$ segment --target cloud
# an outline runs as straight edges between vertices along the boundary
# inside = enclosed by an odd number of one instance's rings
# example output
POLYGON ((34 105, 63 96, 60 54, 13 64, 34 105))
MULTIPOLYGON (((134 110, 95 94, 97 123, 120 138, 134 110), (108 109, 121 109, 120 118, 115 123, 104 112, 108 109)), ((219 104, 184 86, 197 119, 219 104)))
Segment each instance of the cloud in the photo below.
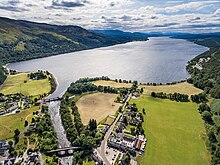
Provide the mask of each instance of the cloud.
POLYGON ((156 16, 151 16, 150 19, 158 19, 158 17, 156 16))
POLYGON ((0 6, 0 10, 5 10, 10 11, 17 12, 30 11, 28 9, 16 7, 14 6, 0 6))
POLYGON ((81 26, 88 29, 116 29, 130 31, 140 31, 144 32, 157 31, 188 31, 192 32, 203 31, 220 31, 219 23, 220 19, 220 1, 214 0, 204 1, 206 0, 171 0, 167 1, 163 0, 158 1, 136 0, 36 0, 1 0, 0 8, 1 16, 19 19, 34 21, 57 24, 68 25, 68 24, 81 26))
POLYGON ((60 0, 52 0, 52 4, 49 6, 44 7, 47 9, 59 9, 70 8, 81 7, 85 6, 86 2, 87 3, 89 2, 86 0, 76 0, 72 1, 60 0))
POLYGON ((21 7, 17 6, 21 3, 20 0, 9 0, 5 3, 2 3, 0 6, 0 10, 3 10, 15 12, 20 12, 27 11, 29 10, 23 7, 21 7))
POLYGON ((14 6, 20 3, 20 1, 18 0, 9 0, 8 3, 9 4, 13 6, 14 6))
POLYGON ((218 9, 214 12, 214 15, 217 16, 219 15, 220 17, 220 8, 218 9))
POLYGON ((219 3, 219 1, 214 1, 210 0, 212 1, 203 1, 193 2, 185 3, 178 5, 164 8, 164 10, 163 11, 167 13, 174 13, 178 12, 191 10, 191 11, 195 10, 199 10, 206 6, 207 5, 212 4, 219 3))
POLYGON ((82 20, 82 18, 80 17, 76 17, 78 18, 71 18, 76 21, 82 20))
POLYGON ((56 0, 53 0, 52 2, 52 6, 56 6, 69 7, 75 7, 84 6, 84 4, 82 2, 78 1, 71 2, 65 1, 61 0, 63 1, 56 0))
POLYGON ((166 23, 162 24, 155 25, 151 26, 154 27, 158 28, 159 26, 159 28, 164 27, 169 27, 175 25, 179 25, 179 23, 166 23))
POLYGON ((119 18, 123 21, 131 21, 132 20, 131 16, 123 15, 123 16, 119 18))

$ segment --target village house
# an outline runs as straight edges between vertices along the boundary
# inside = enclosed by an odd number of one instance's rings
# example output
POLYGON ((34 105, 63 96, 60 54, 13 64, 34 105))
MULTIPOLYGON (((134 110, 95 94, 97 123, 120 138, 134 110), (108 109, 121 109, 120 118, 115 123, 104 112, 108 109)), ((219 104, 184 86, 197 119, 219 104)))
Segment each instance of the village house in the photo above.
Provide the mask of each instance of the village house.
POLYGON ((102 128, 100 129, 99 130, 100 133, 105 134, 107 131, 109 127, 108 125, 101 125, 102 128))
POLYGON ((5 140, 1 140, 3 141, 0 141, 0 155, 4 155, 6 151, 10 148, 10 146, 5 140))
POLYGON ((111 136, 108 141, 107 145, 110 147, 112 147, 118 149, 122 151, 127 152, 127 151, 133 154, 135 153, 135 143, 137 142, 133 141, 128 141, 122 138, 118 137, 114 135, 111 135, 111 136))
POLYGON ((120 122, 118 125, 117 129, 116 127, 116 132, 119 132, 117 133, 122 132, 123 128, 124 130, 126 126, 123 122, 120 122))
POLYGON ((4 161, 4 165, 13 165, 14 164, 16 159, 15 158, 12 158, 8 159, 4 161))

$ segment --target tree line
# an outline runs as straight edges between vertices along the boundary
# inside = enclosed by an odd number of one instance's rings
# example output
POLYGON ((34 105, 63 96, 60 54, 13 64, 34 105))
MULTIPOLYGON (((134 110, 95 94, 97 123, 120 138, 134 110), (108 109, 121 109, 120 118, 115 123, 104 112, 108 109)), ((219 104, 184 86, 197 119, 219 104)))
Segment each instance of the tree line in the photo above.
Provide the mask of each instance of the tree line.
POLYGON ((204 123, 206 130, 207 136, 206 143, 207 147, 211 154, 211 163, 214 165, 220 164, 220 127, 218 123, 218 120, 219 116, 215 114, 215 112, 210 108, 208 104, 204 103, 203 103, 199 105, 198 111, 200 112, 201 116, 204 121, 204 123))
POLYGON ((88 125, 83 125, 78 109, 74 101, 70 101, 68 97, 65 97, 61 102, 60 110, 62 122, 67 134, 68 139, 74 147, 75 146, 82 147, 82 149, 83 150, 74 152, 73 157, 73 164, 82 164, 83 160, 84 160, 92 153, 92 149, 98 145, 101 141, 103 137, 103 135, 97 132, 97 125, 96 120, 92 119, 89 121, 88 125))
POLYGON ((100 86, 102 85, 97 86, 89 82, 76 81, 76 82, 71 84, 69 88, 68 87, 67 92, 73 95, 78 94, 82 94, 82 93, 98 91, 98 92, 111 93, 127 93, 128 91, 128 89, 126 88, 115 88, 108 86, 100 86))
MULTIPOLYGON (((151 92, 151 96, 154 97, 155 97, 163 99, 168 99, 179 102, 189 102, 190 100, 189 101, 189 96, 185 94, 175 93, 171 94, 173 93, 166 94, 168 93, 161 92, 155 93, 157 92, 151 92)), ((207 97, 205 93, 201 93, 199 94, 191 95, 190 98, 192 102, 199 103, 204 103, 208 101, 207 97)))
POLYGON ((172 94, 172 93, 167 94, 163 92, 155 93, 157 92, 152 92, 151 95, 153 97, 161 98, 163 99, 167 99, 174 100, 178 102, 189 102, 189 96, 185 94, 175 93, 172 94))

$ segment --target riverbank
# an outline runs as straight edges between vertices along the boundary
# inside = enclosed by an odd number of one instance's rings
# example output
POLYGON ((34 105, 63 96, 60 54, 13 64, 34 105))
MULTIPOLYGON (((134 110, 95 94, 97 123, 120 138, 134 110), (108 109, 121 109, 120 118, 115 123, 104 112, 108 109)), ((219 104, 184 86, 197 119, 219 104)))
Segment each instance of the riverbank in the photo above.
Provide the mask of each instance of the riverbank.
POLYGON ((53 73, 49 72, 50 77, 49 82, 50 80, 51 89, 49 93, 49 96, 48 97, 52 94, 54 93, 58 86, 59 85, 57 80, 53 73))

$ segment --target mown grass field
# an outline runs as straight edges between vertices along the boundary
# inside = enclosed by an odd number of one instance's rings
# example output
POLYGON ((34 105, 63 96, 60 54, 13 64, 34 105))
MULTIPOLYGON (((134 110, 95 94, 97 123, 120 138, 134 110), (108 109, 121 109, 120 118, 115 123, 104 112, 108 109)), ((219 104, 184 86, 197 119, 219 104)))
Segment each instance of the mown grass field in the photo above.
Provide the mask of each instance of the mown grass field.
POLYGON ((138 164, 141 165, 209 165, 209 154, 206 148, 205 143, 203 139, 205 132, 203 122, 197 110, 198 105, 190 102, 188 103, 181 103, 164 99, 152 98, 151 96, 143 95, 137 100, 131 100, 132 103, 136 103, 138 107, 141 111, 144 107, 146 111, 146 115, 144 115, 144 120, 143 127, 147 136, 148 140, 144 155, 141 159, 141 157, 138 158, 138 164))
POLYGON ((114 81, 99 80, 92 83, 98 86, 100 85, 103 86, 108 86, 116 88, 124 88, 122 87, 127 88, 131 88, 132 86, 132 84, 130 83, 118 83, 114 81))
POLYGON ((14 131, 15 129, 19 129, 21 132, 24 128, 25 119, 26 120, 30 121, 28 122, 30 123, 33 116, 33 112, 34 112, 40 109, 36 106, 29 109, 23 110, 21 113, 8 115, 4 116, 0 116, 0 140, 10 138, 14 136, 14 131))
POLYGON ((50 92, 51 88, 50 83, 48 77, 47 79, 39 80, 29 80, 29 78, 27 76, 28 73, 19 73, 15 75, 9 75, 6 80, 0 92, 6 95, 9 94, 21 93, 27 96, 35 96, 40 95, 46 93, 46 94, 50 92), (27 81, 26 83, 24 82, 27 81))
POLYGON ((93 93, 95 94, 90 94, 82 96, 77 102, 76 104, 78 108, 83 124, 88 124, 89 120, 92 119, 96 119, 98 123, 99 122, 109 115, 114 115, 114 114, 118 109, 121 104, 117 103, 114 102, 117 96, 116 94, 100 93, 93 93))
POLYGON ((140 85, 139 88, 143 88, 144 90, 144 94, 150 94, 152 92, 160 92, 169 93, 173 93, 178 92, 176 93, 186 94, 190 96, 191 95, 202 93, 203 91, 193 86, 193 85, 186 82, 182 82, 184 83, 180 83, 173 85, 168 85, 154 86, 140 85))

